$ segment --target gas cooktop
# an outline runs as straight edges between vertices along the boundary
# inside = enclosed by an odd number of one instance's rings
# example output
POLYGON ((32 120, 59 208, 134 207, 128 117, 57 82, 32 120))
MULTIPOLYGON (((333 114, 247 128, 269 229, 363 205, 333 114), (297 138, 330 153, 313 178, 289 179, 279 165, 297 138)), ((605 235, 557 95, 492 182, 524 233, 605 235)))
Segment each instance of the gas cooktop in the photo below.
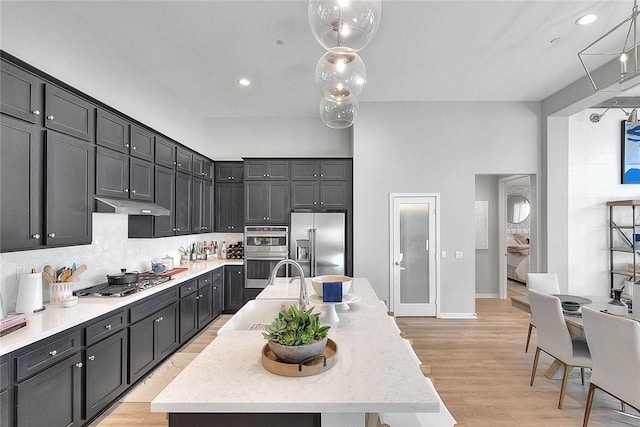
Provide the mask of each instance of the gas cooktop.
POLYGON ((111 285, 107 283, 103 283, 98 285, 83 289, 74 292, 74 294, 80 297, 122 297, 151 288, 170 280, 170 277, 166 276, 148 276, 140 279, 137 283, 133 283, 122 285, 111 285))

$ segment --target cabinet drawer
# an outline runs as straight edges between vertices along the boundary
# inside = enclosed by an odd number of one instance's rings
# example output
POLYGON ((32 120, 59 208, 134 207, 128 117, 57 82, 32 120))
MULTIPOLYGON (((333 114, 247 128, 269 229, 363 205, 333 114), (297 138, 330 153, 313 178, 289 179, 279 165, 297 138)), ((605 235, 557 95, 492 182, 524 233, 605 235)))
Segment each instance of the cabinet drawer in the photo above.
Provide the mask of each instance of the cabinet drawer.
POLYGON ((81 331, 79 330, 60 338, 52 340, 45 344, 38 346, 16 358, 16 380, 20 381, 66 358, 66 357, 79 351, 81 347, 81 331))
POLYGON ((155 296, 144 302, 135 306, 130 309, 130 320, 132 324, 154 313, 177 299, 178 295, 178 289, 174 288, 162 294, 155 296))
POLYGON ((203 275, 198 277, 197 282, 198 280, 198 289, 202 288, 209 285, 213 282, 212 275, 212 273, 207 273, 203 275))
POLYGON ((197 288, 196 282, 195 280, 191 280, 187 282, 181 285, 180 284, 179 293, 180 298, 181 298, 194 292, 196 292, 197 288))
POLYGON ((124 328, 127 324, 127 315, 125 311, 121 311, 102 320, 100 320, 85 328, 85 338, 87 347, 115 333, 124 328))
POLYGON ((213 271, 212 270, 213 280, 215 282, 223 279, 223 268, 219 268, 213 271))

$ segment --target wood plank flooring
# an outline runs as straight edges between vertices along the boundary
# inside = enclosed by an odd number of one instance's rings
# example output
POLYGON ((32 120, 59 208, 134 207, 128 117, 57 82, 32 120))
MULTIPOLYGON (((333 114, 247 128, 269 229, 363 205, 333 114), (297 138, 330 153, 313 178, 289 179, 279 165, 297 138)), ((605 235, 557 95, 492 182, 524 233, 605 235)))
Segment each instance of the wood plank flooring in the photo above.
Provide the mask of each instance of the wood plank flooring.
MULTIPOLYGON (((477 299, 476 304, 478 320, 459 320, 427 318, 397 318, 398 325, 412 341, 417 354, 431 369, 430 376, 443 400, 457 421, 467 427, 525 427, 542 426, 575 427, 581 426, 588 387, 580 384, 579 371, 571 374, 562 411, 557 408, 561 380, 549 380, 543 376, 552 359, 542 354, 534 386, 528 386, 535 344, 535 331, 528 354, 524 350, 529 315, 511 306, 509 300, 477 299)), ((164 414, 150 413, 148 403, 116 403, 91 426, 129 426, 164 427, 168 425, 164 414)), ((597 391, 589 427, 640 427, 640 420, 616 413, 620 408, 619 402, 597 391)), ((199 352, 214 338, 217 330, 230 316, 223 316, 189 342, 181 352, 199 352)), ((511 283, 508 292, 524 293, 524 286, 511 283)), ((632 409, 626 409, 630 414, 639 415, 632 409)))

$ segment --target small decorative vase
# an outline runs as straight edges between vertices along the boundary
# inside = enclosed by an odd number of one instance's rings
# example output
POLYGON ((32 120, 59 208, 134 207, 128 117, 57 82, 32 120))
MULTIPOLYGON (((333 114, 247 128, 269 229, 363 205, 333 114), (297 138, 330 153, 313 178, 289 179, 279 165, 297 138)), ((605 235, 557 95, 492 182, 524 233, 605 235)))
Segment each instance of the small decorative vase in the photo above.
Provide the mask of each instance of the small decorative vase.
POLYGON ((297 346, 287 346, 270 341, 268 341, 269 349, 277 356, 279 360, 285 363, 297 364, 309 358, 322 354, 323 351, 327 343, 327 336, 321 340, 297 346))

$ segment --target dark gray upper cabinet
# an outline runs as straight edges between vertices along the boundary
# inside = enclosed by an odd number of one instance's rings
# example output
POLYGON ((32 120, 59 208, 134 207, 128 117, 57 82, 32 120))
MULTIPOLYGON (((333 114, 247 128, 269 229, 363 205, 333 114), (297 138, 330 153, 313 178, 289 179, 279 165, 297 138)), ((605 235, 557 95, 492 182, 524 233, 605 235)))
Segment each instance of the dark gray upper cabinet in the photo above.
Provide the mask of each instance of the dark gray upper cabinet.
POLYGON ((193 175, 208 180, 212 180, 212 167, 213 163, 208 159, 204 157, 200 156, 196 154, 193 154, 193 175))
POLYGON ((91 225, 95 179, 95 146, 69 136, 47 131, 46 138, 46 194, 46 245, 62 245, 87 244, 91 243, 92 229, 91 225))
POLYGON ((0 63, 0 71, 1 75, 0 82, 0 112, 25 121, 36 124, 41 124, 43 115, 43 104, 42 100, 43 88, 43 81, 31 74, 3 60, 0 63))
POLYGON ((303 208, 332 209, 347 209, 351 206, 352 164, 350 159, 302 160, 291 161, 292 177, 290 190, 291 204, 292 209, 303 208))
POLYGON ((264 182, 257 181, 249 181, 245 183, 245 224, 280 224, 284 225, 288 224, 289 218, 289 181, 283 181, 264 182))
POLYGON ((154 164, 147 161, 132 157, 130 160, 130 176, 129 180, 130 186, 129 197, 132 199, 152 202, 154 199, 154 164))
POLYGON ((190 151, 180 147, 177 147, 176 154, 176 168, 178 171, 191 174, 192 172, 193 153, 190 151))
POLYGON ((44 163, 44 150, 42 138, 43 133, 39 127, 20 120, 5 116, 0 116, 0 203, 2 207, 0 211, 0 248, 1 252, 16 250, 35 249, 44 243, 44 213, 43 209, 44 163))
POLYGON ((129 199, 130 157, 126 154, 119 152, 98 147, 96 161, 96 195, 100 196, 129 199))
POLYGON ((350 180, 352 173, 352 161, 345 159, 338 159, 334 160, 320 160, 320 178, 323 180, 350 180))
POLYGON ((343 181, 320 181, 320 207, 325 209, 338 208, 349 208, 351 201, 351 182, 343 181))
POLYGON ((174 169, 176 165, 176 144, 166 139, 159 136, 155 136, 155 163, 162 166, 169 168, 174 169))
POLYGON ((244 166, 243 162, 215 162, 215 178, 216 182, 243 182, 244 178, 244 166))
POLYGON ((203 164, 203 170, 202 175, 205 180, 209 180, 209 181, 213 180, 213 162, 205 157, 203 164))
POLYGON ((203 201, 204 181, 202 178, 194 176, 192 180, 193 196, 192 194, 191 213, 192 217, 191 222, 192 233, 199 233, 203 232, 203 201))
POLYGON ((202 226, 202 232, 209 233, 214 231, 214 217, 215 213, 214 206, 214 187, 212 182, 205 180, 203 184, 203 203, 202 226))
POLYGON ((135 125, 131 125, 130 130, 130 154, 135 157, 152 162, 154 161, 154 155, 155 141, 153 133, 135 125))
POLYGON ((315 208, 320 206, 319 185, 317 181, 308 181, 305 180, 301 181, 291 181, 291 190, 290 195, 292 208, 315 208))
POLYGON ((154 217, 154 226, 153 237, 163 237, 175 235, 175 190, 176 174, 173 169, 166 168, 159 166, 155 166, 155 203, 170 210, 171 214, 168 216, 162 216, 154 217))
POLYGON ((191 234, 191 220, 192 198, 192 184, 193 186, 192 176, 181 172, 176 173, 176 199, 175 216, 176 234, 180 235, 191 234))
POLYGON ((98 108, 97 112, 96 129, 96 144, 124 153, 129 153, 130 141, 129 122, 122 118, 104 110, 98 108))
POLYGON ((289 180, 289 160, 244 160, 244 180, 289 180))
POLYGON ((90 103, 71 93, 50 84, 46 84, 45 121, 45 127, 85 140, 93 142, 95 138, 95 107, 90 103))
POLYGON ((291 180, 317 180, 319 176, 319 162, 316 160, 291 160, 291 180))
POLYGON ((242 232, 244 225, 244 185, 241 183, 217 183, 215 191, 215 231, 220 232, 242 232))

